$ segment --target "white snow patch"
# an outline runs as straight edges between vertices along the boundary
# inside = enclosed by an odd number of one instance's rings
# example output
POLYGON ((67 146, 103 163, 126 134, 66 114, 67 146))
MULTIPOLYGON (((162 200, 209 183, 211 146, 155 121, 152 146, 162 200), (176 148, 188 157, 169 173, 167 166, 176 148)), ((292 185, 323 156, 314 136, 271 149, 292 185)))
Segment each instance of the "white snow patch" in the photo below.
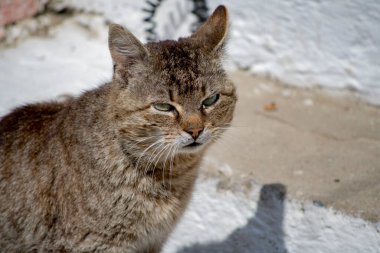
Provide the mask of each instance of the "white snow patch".
POLYGON ((97 17, 78 16, 72 19, 69 19, 60 26, 53 29, 49 37, 45 38, 37 37, 30 38, 16 47, 0 51, 0 116, 8 111, 15 106, 27 103, 53 99, 62 94, 78 94, 84 90, 93 88, 111 79, 112 71, 112 63, 109 53, 107 44, 108 30, 102 19, 97 17), (91 26, 96 26, 96 29, 91 29, 91 26))
POLYGON ((286 188, 280 184, 276 184, 260 186, 253 183, 253 189, 249 194, 238 191, 220 190, 218 186, 218 179, 214 178, 203 179, 198 180, 192 200, 183 218, 167 243, 164 249, 165 253, 227 253, 237 252, 242 253, 246 252, 271 253, 329 253, 344 252, 351 253, 358 252, 375 253, 380 252, 380 235, 377 226, 360 219, 347 216, 330 209, 316 206, 310 203, 302 203, 281 198, 286 196, 286 188))
POLYGON ((380 105, 380 73, 378 69, 380 62, 380 35, 378 27, 380 26, 380 2, 375 0, 364 1, 354 0, 343 3, 339 1, 329 1, 269 0, 265 1, 253 0, 249 1, 241 0, 230 1, 222 0, 209 0, 211 10, 220 4, 224 4, 229 8, 231 19, 231 37, 229 43, 229 52, 233 60, 238 66, 247 67, 253 72, 262 75, 271 76, 288 84, 300 86, 320 86, 335 89, 347 88, 359 91, 368 101, 380 105))

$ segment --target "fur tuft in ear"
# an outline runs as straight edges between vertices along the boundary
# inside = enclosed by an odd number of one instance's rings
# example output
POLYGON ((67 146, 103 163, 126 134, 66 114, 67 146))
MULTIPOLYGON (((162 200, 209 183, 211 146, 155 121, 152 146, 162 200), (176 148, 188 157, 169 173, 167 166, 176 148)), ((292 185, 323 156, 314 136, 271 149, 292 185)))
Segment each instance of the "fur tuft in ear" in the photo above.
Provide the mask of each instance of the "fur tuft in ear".
POLYGON ((226 7, 220 4, 213 13, 207 20, 190 38, 196 39, 208 52, 215 52, 222 48, 224 43, 227 36, 228 26, 228 12, 226 7))
POLYGON ((126 66, 132 64, 137 61, 142 61, 146 59, 149 55, 147 50, 143 44, 130 32, 125 28, 119 25, 115 24, 111 24, 109 28, 109 47, 110 51, 113 61, 114 65, 121 65, 126 66))

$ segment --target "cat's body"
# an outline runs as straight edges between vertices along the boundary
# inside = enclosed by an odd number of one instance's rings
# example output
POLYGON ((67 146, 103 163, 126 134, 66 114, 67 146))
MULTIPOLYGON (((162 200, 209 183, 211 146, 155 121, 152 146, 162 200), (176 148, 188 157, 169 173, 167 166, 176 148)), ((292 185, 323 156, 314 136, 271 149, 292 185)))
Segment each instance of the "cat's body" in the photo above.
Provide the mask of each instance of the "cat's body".
POLYGON ((128 249, 128 244, 133 241, 133 248, 144 250, 150 244, 153 248, 166 238, 176 220, 184 209, 189 198, 201 155, 184 155, 176 157, 174 163, 176 174, 161 171, 161 164, 157 164, 155 173, 144 173, 144 162, 139 169, 134 169, 136 162, 128 160, 112 132, 103 131, 105 126, 100 126, 99 118, 107 117, 103 102, 85 109, 80 105, 94 99, 97 94, 104 98, 96 97, 98 102, 106 98, 106 86, 96 91, 88 93, 70 105, 48 104, 23 107, 4 119, 0 130, 5 138, 1 140, 6 144, 0 152, 1 161, 3 165, 1 179, 5 181, 11 179, 13 184, 0 183, 0 216, 1 240, 0 247, 3 252, 14 252, 18 248, 28 250, 43 248, 54 250, 62 248, 75 252, 81 251, 90 252, 96 249, 101 251, 103 244, 128 249), (12 241, 11 249, 5 245, 12 241))
POLYGON ((217 138, 231 120, 236 99, 234 87, 228 80, 220 66, 220 48, 225 36, 227 19, 225 7, 219 7, 205 25, 192 37, 175 42, 171 41, 142 45, 127 31, 116 25, 110 28, 110 47, 115 66, 113 81, 70 101, 62 103, 44 103, 26 106, 15 110, 0 121, 0 252, 158 252, 184 210, 189 200, 202 156, 207 145, 217 138), (214 35, 215 25, 221 25, 223 31, 214 35), (203 40, 205 31, 213 41, 203 40), (165 102, 170 100, 171 107, 165 102))

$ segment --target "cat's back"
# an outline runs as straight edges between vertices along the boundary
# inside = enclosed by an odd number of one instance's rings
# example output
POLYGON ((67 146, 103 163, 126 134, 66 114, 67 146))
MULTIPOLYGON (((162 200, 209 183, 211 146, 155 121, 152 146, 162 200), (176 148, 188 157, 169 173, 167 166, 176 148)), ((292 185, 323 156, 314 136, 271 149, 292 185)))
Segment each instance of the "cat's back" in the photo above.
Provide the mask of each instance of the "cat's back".
POLYGON ((13 164, 19 162, 23 155, 45 142, 49 139, 49 130, 59 114, 65 106, 64 104, 55 102, 50 102, 48 103, 43 103, 27 105, 17 108, 7 115, 0 119, 0 180, 6 178, 7 178, 7 161, 11 160, 13 164))
POLYGON ((1 167, 0 179, 4 177, 5 163, 7 159, 14 159, 18 160, 17 156, 25 152, 25 147, 29 147, 29 149, 49 139, 49 132, 53 125, 53 122, 56 121, 58 115, 65 107, 64 103, 50 102, 48 103, 43 103, 27 105, 17 108, 7 115, 0 119, 0 169, 1 167), (31 145, 26 145, 27 143, 33 141, 31 145))
POLYGON ((5 141, 10 138, 16 134, 23 134, 20 132, 25 132, 25 135, 36 133, 40 132, 43 128, 48 123, 55 119, 57 115, 65 106, 63 103, 51 102, 49 103, 43 103, 27 105, 17 108, 7 115, 0 119, 0 145, 3 146, 5 141))
POLYGON ((58 116, 66 106, 64 103, 50 102, 23 106, 18 108, 1 118, 0 123, 0 213, 0 252, 13 252, 18 248, 7 248, 8 242, 15 242, 8 245, 17 245, 21 247, 24 241, 18 238, 23 234, 31 233, 25 224, 31 224, 27 217, 40 210, 37 203, 32 197, 37 190, 36 185, 37 185, 36 178, 40 178, 41 172, 35 169, 39 163, 46 163, 41 157, 45 156, 42 151, 47 148, 47 143, 52 139, 51 134, 53 128, 58 128, 57 123, 58 116), (34 208, 33 212, 30 208, 34 208), (6 251, 2 251, 5 247, 6 251))

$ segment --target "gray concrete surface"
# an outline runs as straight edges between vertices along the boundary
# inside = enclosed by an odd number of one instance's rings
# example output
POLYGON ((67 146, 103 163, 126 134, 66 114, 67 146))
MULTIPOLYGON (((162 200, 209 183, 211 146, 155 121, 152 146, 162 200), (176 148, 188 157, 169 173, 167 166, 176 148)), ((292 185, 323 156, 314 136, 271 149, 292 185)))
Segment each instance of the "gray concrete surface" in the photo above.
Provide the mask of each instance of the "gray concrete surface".
POLYGON ((245 72, 235 72, 230 75, 238 87, 239 100, 232 129, 227 132, 224 138, 209 151, 208 157, 231 166, 232 172, 231 178, 255 180, 262 184, 273 183, 282 183, 287 187, 290 197, 300 200, 310 200, 319 205, 324 205, 354 216, 358 216, 373 222, 379 222, 380 215, 380 108, 369 105, 357 98, 353 92, 334 92, 316 89, 300 89, 281 85, 268 79, 255 77, 245 72), (275 106, 267 105, 274 102, 275 106))

